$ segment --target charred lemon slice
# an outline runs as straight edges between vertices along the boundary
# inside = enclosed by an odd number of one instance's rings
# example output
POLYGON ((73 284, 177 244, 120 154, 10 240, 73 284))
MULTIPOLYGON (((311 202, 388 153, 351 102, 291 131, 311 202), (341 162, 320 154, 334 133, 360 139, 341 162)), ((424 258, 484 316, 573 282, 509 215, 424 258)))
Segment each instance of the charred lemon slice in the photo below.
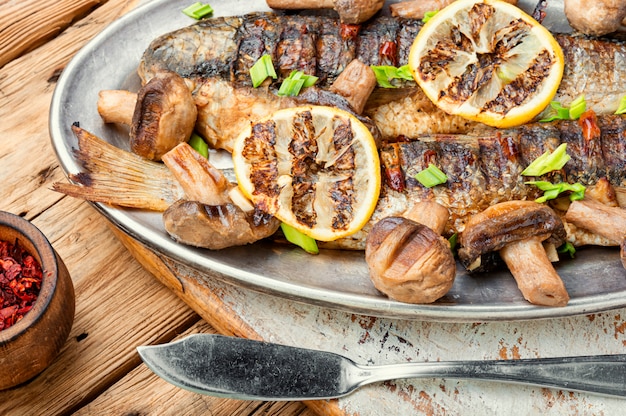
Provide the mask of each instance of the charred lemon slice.
POLYGON ((500 0, 458 0, 443 9, 427 22, 417 36, 410 50, 409 65, 415 80, 434 103, 447 113, 458 115, 496 127, 507 127, 519 125, 530 121, 547 106, 557 90, 563 74, 564 62, 562 50, 552 35, 540 24, 517 7, 500 0))
POLYGON ((347 236, 359 230, 369 220, 378 200, 381 176, 379 158, 374 139, 366 126, 350 113, 331 107, 319 106, 305 106, 280 110, 261 120, 253 123, 235 141, 233 152, 234 169, 240 189, 257 207, 316 240, 330 241, 347 236))

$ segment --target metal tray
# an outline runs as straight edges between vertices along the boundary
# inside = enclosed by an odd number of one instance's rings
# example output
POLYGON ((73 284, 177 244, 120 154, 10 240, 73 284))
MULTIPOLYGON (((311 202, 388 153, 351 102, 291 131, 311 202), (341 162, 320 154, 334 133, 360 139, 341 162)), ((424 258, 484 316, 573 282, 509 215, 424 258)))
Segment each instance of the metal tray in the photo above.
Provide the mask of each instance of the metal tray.
MULTIPOLYGON (((158 253, 192 268, 208 278, 218 278, 236 285, 300 301, 368 315, 412 319, 444 321, 482 321, 538 319, 596 312, 626 306, 626 272, 619 261, 619 250, 612 248, 591 248, 579 250, 575 259, 562 261, 556 266, 571 296, 569 304, 561 309, 529 305, 521 296, 511 275, 505 271, 477 276, 466 275, 460 266, 454 286, 445 297, 431 305, 411 305, 390 300, 375 289, 369 279, 363 252, 323 250, 318 256, 309 255, 295 247, 264 242, 218 251, 201 250, 175 243, 164 230, 159 213, 113 207, 105 204, 92 204, 110 221, 132 237, 158 253)), ((77 143, 70 129, 72 123, 79 122, 82 127, 118 146, 127 149, 127 131, 102 123, 96 108, 98 90, 105 89, 138 89, 139 81, 135 72, 143 51, 156 36, 195 22, 180 12, 190 3, 186 0, 154 0, 127 14, 108 27, 79 51, 62 73, 52 99, 49 125, 52 144, 65 174, 81 172, 71 152, 77 143)), ((214 16, 243 14, 247 12, 269 10, 263 0, 213 0, 214 16)))

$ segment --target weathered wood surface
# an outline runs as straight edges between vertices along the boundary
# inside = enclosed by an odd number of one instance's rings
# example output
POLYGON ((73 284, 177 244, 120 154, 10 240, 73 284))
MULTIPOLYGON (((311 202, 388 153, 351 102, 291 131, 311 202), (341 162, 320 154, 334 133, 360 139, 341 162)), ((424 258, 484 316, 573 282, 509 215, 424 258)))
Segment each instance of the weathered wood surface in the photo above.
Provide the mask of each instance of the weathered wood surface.
POLYGON ((110 23, 141 3, 136 0, 83 1, 79 0, 0 0, 0 170, 1 188, 0 209, 23 216, 40 228, 63 259, 71 274, 76 293, 76 316, 72 331, 60 354, 48 369, 27 384, 0 392, 0 415, 126 414, 189 414, 240 415, 273 414, 290 416, 313 414, 302 403, 248 402, 209 398, 177 389, 153 375, 142 363, 136 351, 138 345, 167 342, 187 331, 214 331, 170 289, 160 283, 136 261, 111 230, 107 221, 86 202, 72 199, 51 191, 51 183, 65 179, 50 145, 48 130, 48 111, 56 80, 64 67, 81 47, 110 23))
POLYGON ((46 234, 69 268, 76 289, 77 307, 74 327, 59 357, 44 373, 23 386, 0 392, 0 414, 125 414, 306 415, 319 414, 372 415, 406 414, 427 415, 475 414, 621 415, 624 404, 623 400, 532 387, 480 382, 432 379, 385 382, 366 387, 341 400, 300 403, 243 402, 206 397, 177 389, 152 374, 141 362, 134 348, 139 345, 165 342, 195 332, 214 332, 341 352, 359 362, 377 364, 406 361, 472 359, 506 359, 591 354, 622 353, 626 350, 626 309, 576 317, 525 322, 443 323, 381 319, 306 305, 229 286, 150 251, 116 229, 110 229, 106 220, 88 204, 51 192, 51 183, 64 179, 49 143, 47 126, 49 105, 57 76, 77 50, 112 21, 137 5, 140 0, 78 1, 35 0, 25 1, 0 1, 0 60, 0 109, 0 165, 3 190, 0 209, 26 216, 46 234), (27 15, 15 11, 18 6, 37 11, 38 19, 29 25, 23 22, 27 15))

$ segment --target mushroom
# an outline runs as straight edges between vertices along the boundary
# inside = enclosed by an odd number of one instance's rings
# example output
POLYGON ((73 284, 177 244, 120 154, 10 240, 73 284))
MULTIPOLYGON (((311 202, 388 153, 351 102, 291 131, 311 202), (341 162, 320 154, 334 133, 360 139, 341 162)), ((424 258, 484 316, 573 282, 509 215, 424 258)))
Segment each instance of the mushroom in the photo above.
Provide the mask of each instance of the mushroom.
POLYGON ((367 20, 376 14, 384 6, 384 0, 267 0, 267 4, 270 8, 277 9, 297 10, 302 9, 333 9, 338 13, 342 23, 351 24, 358 24, 367 20))
POLYGON ((621 243, 620 256, 623 267, 626 268, 626 236, 622 241, 621 243))
POLYGON ((361 114, 370 95, 376 86, 377 82, 375 73, 370 66, 364 64, 357 59, 355 59, 350 62, 336 79, 330 87, 331 91, 344 97, 352 107, 356 113, 361 114))
POLYGON ((593 1, 573 0, 565 0, 564 5, 565 14, 571 26, 578 31, 585 34, 596 36, 602 36, 616 31, 621 28, 622 22, 626 17, 626 3, 622 0, 597 0, 593 1))
MULTIPOLYGON (((403 302, 418 304, 431 303, 445 295, 451 288, 456 275, 456 263, 447 240, 427 225, 402 217, 387 217, 377 222, 368 233, 366 245, 365 256, 370 272, 370 277, 375 287, 391 298, 403 302)), ((438 230, 444 227, 449 214, 446 208, 434 202, 425 202, 417 205, 410 216, 414 218, 434 207, 435 215, 429 216, 433 221, 432 226, 438 230)), ((429 221, 424 216, 423 221, 429 221)))
POLYGON ((461 247, 458 252, 461 262, 470 270, 478 265, 483 254, 497 250, 517 282, 518 287, 525 299, 534 304, 550 306, 565 306, 569 300, 569 296, 563 283, 550 262, 542 243, 547 242, 560 246, 565 240, 566 234, 562 221, 550 207, 531 201, 508 201, 493 205, 469 219, 459 239, 461 247))
POLYGON ((271 215, 255 211, 255 215, 250 215, 234 204, 228 203, 220 205, 208 205, 197 201, 179 200, 168 208, 163 214, 163 224, 169 235, 176 241, 188 245, 216 250, 224 248, 249 244, 270 236, 275 233, 280 225, 280 221, 271 215))
POLYGON ((184 80, 174 72, 164 71, 158 73, 135 94, 126 91, 112 90, 100 91, 98 103, 98 111, 105 122, 115 122, 130 125, 130 147, 133 152, 148 159, 158 161, 167 152, 180 143, 187 141, 193 132, 197 116, 197 109, 190 90, 184 80))
POLYGON ((585 198, 585 199, 571 202, 569 207, 564 217, 565 221, 584 229, 606 238, 614 245, 619 245, 626 236, 626 209, 615 206, 610 206, 593 199, 585 198))

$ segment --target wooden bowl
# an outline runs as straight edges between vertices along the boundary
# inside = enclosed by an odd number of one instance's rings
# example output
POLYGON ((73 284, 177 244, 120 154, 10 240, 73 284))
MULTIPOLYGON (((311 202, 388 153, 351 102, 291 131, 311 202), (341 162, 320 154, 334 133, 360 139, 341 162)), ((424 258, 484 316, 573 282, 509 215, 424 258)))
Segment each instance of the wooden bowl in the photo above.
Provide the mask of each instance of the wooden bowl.
POLYGON ((68 271, 65 265, 41 231, 28 221, 16 215, 0 211, 0 240, 15 243, 17 238, 20 246, 27 250, 41 265, 43 274, 40 293, 31 310, 26 313, 23 318, 13 325, 0 331, 0 390, 16 386, 30 380, 44 370, 56 357, 67 339, 73 323, 75 308, 75 297, 73 285, 68 271))

